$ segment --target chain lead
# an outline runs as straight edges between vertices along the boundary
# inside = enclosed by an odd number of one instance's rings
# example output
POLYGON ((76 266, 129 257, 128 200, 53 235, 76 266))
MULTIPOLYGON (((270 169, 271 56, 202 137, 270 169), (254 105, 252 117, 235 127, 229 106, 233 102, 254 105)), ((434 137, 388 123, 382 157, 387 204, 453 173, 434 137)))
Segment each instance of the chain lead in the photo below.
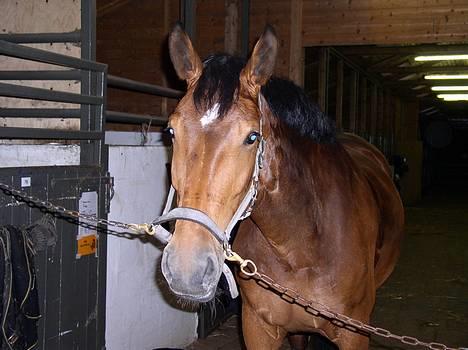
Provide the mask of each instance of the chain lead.
MULTIPOLYGON (((60 218, 75 220, 77 225, 87 228, 95 229, 101 233, 104 229, 98 225, 117 227, 127 231, 129 230, 133 232, 133 234, 142 234, 142 231, 138 226, 142 226, 142 225, 128 224, 116 221, 99 218, 93 215, 85 214, 67 209, 61 206, 55 205, 53 203, 39 199, 33 196, 28 195, 5 184, 0 183, 0 190, 8 196, 13 197, 16 201, 22 202, 31 207, 39 209, 42 212, 49 212, 60 218), (80 221, 81 219, 85 221, 80 221)), ((129 235, 129 232, 122 232, 111 230, 107 228, 105 232, 123 236, 129 235)), ((142 230, 147 233, 151 232, 150 228, 142 230)), ((151 226, 147 224, 142 224, 144 225, 151 226)))
POLYGON ((234 252, 229 247, 229 261, 237 262, 240 266, 242 273, 255 279, 264 289, 271 289, 278 293, 283 299, 292 304, 296 304, 304 308, 306 312, 314 316, 319 316, 327 319, 332 323, 356 333, 362 333, 370 335, 376 335, 381 337, 394 339, 408 345, 425 347, 432 350, 464 350, 464 348, 452 348, 440 343, 433 342, 429 343, 421 341, 416 338, 409 336, 403 336, 395 334, 386 329, 372 326, 337 312, 331 310, 327 307, 317 302, 308 300, 301 296, 297 291, 283 286, 275 281, 267 275, 258 272, 255 264, 250 260, 244 259, 234 252), (244 271, 248 265, 251 271, 244 271))
MULTIPOLYGON (((224 245, 224 253, 226 260, 238 263, 243 274, 256 279, 263 288, 271 289, 279 293, 282 298, 287 301, 298 305, 304 308, 306 312, 316 316, 321 316, 337 324, 353 332, 361 332, 371 335, 371 334, 386 338, 391 338, 412 346, 421 346, 433 350, 464 350, 464 348, 450 348, 443 344, 434 342, 429 343, 421 341, 414 337, 397 335, 385 329, 371 326, 360 321, 331 310, 320 303, 308 300, 303 297, 295 290, 287 288, 276 282, 269 276, 258 272, 257 267, 253 261, 248 259, 243 259, 240 255, 233 251, 229 245, 224 245)), ((76 211, 72 211, 60 206, 55 205, 50 202, 41 200, 35 197, 27 195, 5 184, 0 183, 0 190, 9 196, 13 197, 17 200, 25 203, 29 206, 37 208, 42 211, 51 212, 66 219, 70 218, 77 219, 77 224, 87 228, 94 228, 101 231, 101 227, 88 223, 93 222, 100 225, 112 226, 135 232, 139 234, 145 233, 152 234, 153 230, 153 225, 147 224, 130 224, 104 219, 100 219, 92 215, 80 213, 76 211), (78 221, 83 218, 86 222, 78 221)), ((114 231, 108 229, 105 231, 123 236, 125 233, 114 231)))

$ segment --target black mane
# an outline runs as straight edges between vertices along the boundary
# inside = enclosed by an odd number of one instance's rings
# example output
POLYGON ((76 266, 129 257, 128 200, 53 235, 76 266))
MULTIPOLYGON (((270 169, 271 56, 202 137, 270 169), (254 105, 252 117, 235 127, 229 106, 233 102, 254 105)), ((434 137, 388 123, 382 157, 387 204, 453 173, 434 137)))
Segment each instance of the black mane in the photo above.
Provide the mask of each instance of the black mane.
MULTIPOLYGON (((335 142, 335 131, 333 123, 320 109, 317 104, 313 103, 299 86, 286 79, 273 77, 261 89, 261 93, 265 98, 274 116, 296 131, 301 135, 312 139, 317 142, 335 142)), ((219 104, 219 116, 223 117, 228 111, 238 98, 240 73, 246 62, 243 58, 221 54, 215 54, 205 59, 203 73, 199 79, 193 95, 195 106, 200 110, 206 110, 212 107, 215 103, 219 104)))

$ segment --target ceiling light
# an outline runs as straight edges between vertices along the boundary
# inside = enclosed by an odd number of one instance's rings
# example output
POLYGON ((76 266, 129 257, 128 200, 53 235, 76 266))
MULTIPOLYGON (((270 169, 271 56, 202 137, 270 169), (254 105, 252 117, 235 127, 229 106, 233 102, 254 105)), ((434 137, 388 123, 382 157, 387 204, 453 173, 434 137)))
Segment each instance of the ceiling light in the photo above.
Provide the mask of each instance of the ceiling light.
POLYGON ((429 80, 442 80, 461 79, 468 79, 468 74, 449 75, 435 74, 433 75, 428 75, 424 76, 424 79, 429 80))
POLYGON ((468 91, 468 86, 435 86, 431 87, 432 92, 433 91, 468 91))
POLYGON ((436 96, 441 99, 444 99, 444 101, 468 101, 468 94, 440 94, 436 96))
POLYGON ((459 54, 455 55, 439 55, 423 56, 419 56, 415 57, 415 61, 432 61, 451 60, 468 60, 468 54, 459 54))

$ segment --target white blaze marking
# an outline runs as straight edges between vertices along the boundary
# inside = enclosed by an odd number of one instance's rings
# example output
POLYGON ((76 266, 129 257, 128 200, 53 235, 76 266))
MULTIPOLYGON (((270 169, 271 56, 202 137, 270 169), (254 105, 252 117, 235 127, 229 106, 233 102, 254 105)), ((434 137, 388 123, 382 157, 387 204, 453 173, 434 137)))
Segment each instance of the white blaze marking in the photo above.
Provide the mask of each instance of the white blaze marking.
POLYGON ((208 125, 218 118, 218 116, 219 104, 217 103, 215 104, 214 104, 212 108, 208 109, 201 119, 200 120, 202 127, 204 127, 207 125, 208 125))

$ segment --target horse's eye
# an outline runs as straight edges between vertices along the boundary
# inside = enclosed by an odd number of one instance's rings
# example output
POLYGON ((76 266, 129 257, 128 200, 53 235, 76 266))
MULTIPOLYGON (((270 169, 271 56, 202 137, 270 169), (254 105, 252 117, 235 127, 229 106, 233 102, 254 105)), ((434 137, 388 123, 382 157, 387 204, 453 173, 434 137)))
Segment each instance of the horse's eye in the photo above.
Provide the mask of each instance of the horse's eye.
POLYGON ((245 141, 245 144, 249 144, 250 145, 254 143, 259 139, 260 135, 258 132, 253 132, 249 134, 245 141))
POLYGON ((174 129, 172 127, 168 127, 163 130, 163 132, 167 135, 172 138, 174 138, 175 134, 174 129))

